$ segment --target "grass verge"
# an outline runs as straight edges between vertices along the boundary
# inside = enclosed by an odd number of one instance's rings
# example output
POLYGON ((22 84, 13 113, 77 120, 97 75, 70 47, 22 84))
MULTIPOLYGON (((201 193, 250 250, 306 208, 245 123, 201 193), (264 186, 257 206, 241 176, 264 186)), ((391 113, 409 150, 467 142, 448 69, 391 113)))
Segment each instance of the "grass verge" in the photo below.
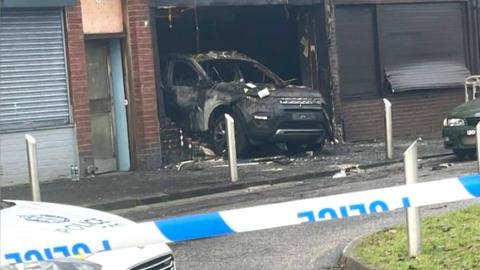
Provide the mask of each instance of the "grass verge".
POLYGON ((353 251, 353 255, 365 264, 373 266, 379 269, 480 269, 480 205, 476 205, 461 210, 437 216, 427 218, 422 221, 422 254, 416 258, 409 258, 408 254, 406 230, 405 226, 399 226, 375 233, 364 238, 353 251))

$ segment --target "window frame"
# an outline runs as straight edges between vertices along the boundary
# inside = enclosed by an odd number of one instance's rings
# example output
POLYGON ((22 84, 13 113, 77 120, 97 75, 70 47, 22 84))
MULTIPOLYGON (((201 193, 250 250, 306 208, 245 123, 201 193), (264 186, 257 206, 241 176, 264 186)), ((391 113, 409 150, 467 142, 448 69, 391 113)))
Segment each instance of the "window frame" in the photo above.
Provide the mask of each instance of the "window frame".
POLYGON ((191 68, 197 76, 197 84, 201 81, 202 78, 200 73, 199 73, 197 69, 191 62, 183 60, 174 60, 170 62, 171 68, 171 69, 169 81, 170 85, 174 87, 190 87, 194 88, 196 85, 178 85, 174 83, 175 69, 176 64, 183 64, 191 68))

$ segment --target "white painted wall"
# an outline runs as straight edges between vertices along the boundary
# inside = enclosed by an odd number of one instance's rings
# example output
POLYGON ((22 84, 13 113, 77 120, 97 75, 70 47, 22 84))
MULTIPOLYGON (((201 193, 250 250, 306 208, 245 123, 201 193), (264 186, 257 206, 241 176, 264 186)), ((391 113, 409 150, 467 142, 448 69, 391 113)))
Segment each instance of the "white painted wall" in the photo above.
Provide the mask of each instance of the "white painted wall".
POLYGON ((42 182, 63 178, 70 178, 70 169, 72 164, 77 164, 76 143, 74 129, 70 128, 63 128, 47 130, 31 131, 18 133, 4 134, 0 134, 0 165, 3 169, 3 175, 0 175, 0 186, 6 186, 29 183, 28 174, 25 142, 24 137, 25 133, 32 135, 37 141, 37 151, 39 170, 39 179, 42 182))

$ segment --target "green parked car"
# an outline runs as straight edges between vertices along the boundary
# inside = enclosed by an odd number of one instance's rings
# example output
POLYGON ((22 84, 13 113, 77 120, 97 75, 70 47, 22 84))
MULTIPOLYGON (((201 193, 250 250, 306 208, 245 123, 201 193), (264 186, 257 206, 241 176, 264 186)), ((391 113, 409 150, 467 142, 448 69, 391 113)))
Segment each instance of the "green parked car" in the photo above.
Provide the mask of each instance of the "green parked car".
POLYGON ((476 99, 478 87, 480 95, 480 76, 471 76, 466 79, 465 86, 466 103, 460 105, 453 109, 443 121, 443 129, 442 133, 445 148, 452 149, 455 155, 460 159, 473 158, 476 152, 476 133, 475 128, 478 122, 480 122, 480 99, 476 99))

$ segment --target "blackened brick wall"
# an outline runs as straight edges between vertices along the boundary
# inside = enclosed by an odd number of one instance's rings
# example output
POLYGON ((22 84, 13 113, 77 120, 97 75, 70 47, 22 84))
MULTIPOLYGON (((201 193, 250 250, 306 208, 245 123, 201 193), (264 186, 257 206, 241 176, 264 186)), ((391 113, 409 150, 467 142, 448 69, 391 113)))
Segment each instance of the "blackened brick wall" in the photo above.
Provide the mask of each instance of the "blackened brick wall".
POLYGON ((165 117, 161 119, 160 123, 161 129, 161 142, 162 156, 162 160, 164 164, 173 164, 178 162, 181 160, 180 137, 180 129, 169 119, 165 117))

